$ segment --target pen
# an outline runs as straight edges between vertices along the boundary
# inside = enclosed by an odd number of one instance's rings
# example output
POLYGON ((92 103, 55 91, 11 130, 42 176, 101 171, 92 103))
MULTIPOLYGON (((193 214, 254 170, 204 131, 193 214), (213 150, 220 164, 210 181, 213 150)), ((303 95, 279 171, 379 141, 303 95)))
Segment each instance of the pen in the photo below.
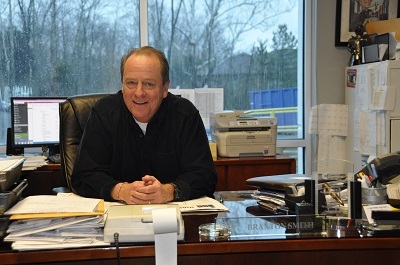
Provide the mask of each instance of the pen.
POLYGON ((359 175, 360 176, 362 181, 366 181, 365 182, 368 186, 369 188, 371 185, 371 184, 374 180, 372 176, 368 174, 366 174, 362 172, 360 172, 359 175))
POLYGON ((359 178, 358 181, 361 182, 361 187, 364 188, 369 188, 370 187, 367 183, 365 178, 363 177, 364 178, 359 178))
POLYGON ((370 176, 374 177, 374 175, 372 169, 370 165, 367 161, 364 161, 368 170, 370 176))
POLYGON ((332 190, 328 183, 323 183, 323 187, 325 187, 329 192, 329 193, 332 197, 333 198, 341 205, 344 206, 344 202, 341 199, 337 194, 337 193, 332 190))
POLYGON ((373 164, 371 164, 372 173, 372 177, 375 179, 378 177, 375 165, 373 164))

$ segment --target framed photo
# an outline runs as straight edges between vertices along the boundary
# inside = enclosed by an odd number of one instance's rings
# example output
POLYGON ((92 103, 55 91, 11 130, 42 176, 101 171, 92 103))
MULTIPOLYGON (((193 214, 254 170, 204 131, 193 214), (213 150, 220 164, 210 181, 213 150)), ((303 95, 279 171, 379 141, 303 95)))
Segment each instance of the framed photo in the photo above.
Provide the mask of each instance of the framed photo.
POLYGON ((335 46, 347 46, 348 40, 355 35, 355 29, 359 24, 364 26, 369 22, 382 20, 386 20, 399 17, 399 0, 337 0, 336 9, 336 13, 335 46))
POLYGON ((357 69, 353 68, 348 68, 346 74, 346 88, 355 88, 356 86, 357 73, 357 69))

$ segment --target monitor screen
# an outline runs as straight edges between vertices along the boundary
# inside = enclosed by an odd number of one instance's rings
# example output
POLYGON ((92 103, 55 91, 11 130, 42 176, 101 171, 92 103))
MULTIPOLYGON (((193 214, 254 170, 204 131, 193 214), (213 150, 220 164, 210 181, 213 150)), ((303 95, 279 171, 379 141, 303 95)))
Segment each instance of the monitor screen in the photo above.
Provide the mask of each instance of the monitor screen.
POLYGON ((11 133, 12 147, 15 148, 40 147, 46 146, 50 148, 59 144, 59 103, 65 101, 67 97, 11 97, 11 116, 12 126, 11 133))

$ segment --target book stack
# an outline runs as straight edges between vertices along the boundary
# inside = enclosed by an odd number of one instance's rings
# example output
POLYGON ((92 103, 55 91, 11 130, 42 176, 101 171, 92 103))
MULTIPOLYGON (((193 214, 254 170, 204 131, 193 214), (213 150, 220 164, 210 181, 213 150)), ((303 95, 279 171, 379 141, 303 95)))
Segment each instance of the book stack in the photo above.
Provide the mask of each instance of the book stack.
POLYGON ((7 230, 4 242, 11 242, 12 249, 18 250, 59 249, 92 246, 102 246, 110 244, 104 242, 104 232, 103 232, 105 220, 104 211, 104 200, 85 198, 69 193, 67 194, 30 196, 24 199, 19 202, 4 214, 9 215, 11 222, 7 230))

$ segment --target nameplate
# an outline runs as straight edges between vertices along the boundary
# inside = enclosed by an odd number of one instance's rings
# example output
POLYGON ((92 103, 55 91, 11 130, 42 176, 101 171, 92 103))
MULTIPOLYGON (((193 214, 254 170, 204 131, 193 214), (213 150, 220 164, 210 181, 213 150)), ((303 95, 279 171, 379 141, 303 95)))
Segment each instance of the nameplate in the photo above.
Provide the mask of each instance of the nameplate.
POLYGON ((266 216, 227 218, 224 217, 216 218, 215 223, 222 224, 230 228, 230 240, 257 239, 276 239, 292 237, 297 237, 303 234, 315 233, 320 234, 322 233, 321 222, 320 218, 316 218, 315 215, 300 216, 292 215, 275 215, 271 216, 266 216))

